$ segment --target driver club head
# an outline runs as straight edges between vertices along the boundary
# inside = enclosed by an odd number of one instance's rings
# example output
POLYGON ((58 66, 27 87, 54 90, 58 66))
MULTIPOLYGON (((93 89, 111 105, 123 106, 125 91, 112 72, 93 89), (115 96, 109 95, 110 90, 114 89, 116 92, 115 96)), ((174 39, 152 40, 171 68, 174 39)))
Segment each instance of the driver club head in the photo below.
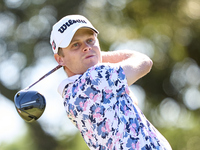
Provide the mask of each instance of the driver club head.
POLYGON ((35 121, 42 115, 44 111, 46 106, 46 102, 45 97, 36 91, 33 91, 23 90, 18 92, 17 92, 14 98, 15 106, 19 115, 27 122, 31 122, 35 121))

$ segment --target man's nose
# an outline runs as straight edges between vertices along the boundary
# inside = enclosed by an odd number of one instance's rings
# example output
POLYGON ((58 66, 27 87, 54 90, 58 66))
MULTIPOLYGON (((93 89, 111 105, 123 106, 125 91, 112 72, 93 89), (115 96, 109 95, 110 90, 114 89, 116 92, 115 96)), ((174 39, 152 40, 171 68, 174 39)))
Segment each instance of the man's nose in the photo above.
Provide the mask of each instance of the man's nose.
POLYGON ((92 49, 90 45, 86 42, 83 42, 83 50, 84 52, 88 51, 92 49))

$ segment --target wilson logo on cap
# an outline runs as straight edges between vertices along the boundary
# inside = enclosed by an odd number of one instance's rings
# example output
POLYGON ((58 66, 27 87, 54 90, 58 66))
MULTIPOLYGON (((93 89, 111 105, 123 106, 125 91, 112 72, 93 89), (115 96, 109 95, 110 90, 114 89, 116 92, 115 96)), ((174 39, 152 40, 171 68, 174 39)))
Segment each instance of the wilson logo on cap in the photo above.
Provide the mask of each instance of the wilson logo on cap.
POLYGON ((84 20, 76 19, 78 20, 70 20, 68 21, 59 28, 58 31, 61 33, 63 33, 67 28, 76 23, 86 23, 86 24, 88 23, 84 20))
POLYGON ((52 47, 55 51, 56 47, 56 44, 54 40, 53 39, 52 45, 52 47))

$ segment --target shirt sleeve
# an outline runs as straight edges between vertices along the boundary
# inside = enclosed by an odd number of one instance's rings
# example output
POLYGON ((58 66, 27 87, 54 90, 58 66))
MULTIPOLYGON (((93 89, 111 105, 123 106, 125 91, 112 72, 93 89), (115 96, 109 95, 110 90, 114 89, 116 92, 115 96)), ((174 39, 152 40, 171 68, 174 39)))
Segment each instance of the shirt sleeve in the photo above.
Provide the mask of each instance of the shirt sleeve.
POLYGON ((119 98, 126 94, 129 94, 129 91, 127 81, 124 73, 122 68, 120 67, 109 65, 97 65, 99 66, 94 66, 90 68, 82 75, 76 80, 72 83, 68 84, 65 89, 64 104, 67 109, 68 117, 70 114, 70 118, 78 118, 78 114, 88 116, 88 114, 92 114, 94 113, 91 108, 94 106, 100 105, 103 106, 103 109, 107 109, 118 101, 119 98), (68 106, 72 105, 75 108, 70 107, 68 106), (77 113, 73 113, 71 112, 76 112, 77 113))
POLYGON ((103 65, 95 66, 93 67, 88 70, 85 75, 86 82, 87 84, 91 84, 94 87, 104 92, 109 91, 113 93, 111 94, 115 94, 119 96, 126 93, 128 94, 129 93, 127 81, 125 74, 122 68, 122 67, 110 64, 101 64, 103 65))

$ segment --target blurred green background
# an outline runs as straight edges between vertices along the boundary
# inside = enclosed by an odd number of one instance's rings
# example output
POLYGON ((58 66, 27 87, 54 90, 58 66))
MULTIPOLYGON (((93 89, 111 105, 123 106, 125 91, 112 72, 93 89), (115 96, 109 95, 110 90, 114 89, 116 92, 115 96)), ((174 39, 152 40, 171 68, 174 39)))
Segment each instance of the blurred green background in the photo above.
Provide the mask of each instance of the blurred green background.
POLYGON ((99 31, 99 39, 102 51, 111 51, 121 49, 132 49, 146 54, 153 60, 154 64, 150 73, 135 83, 131 88, 138 99, 140 107, 146 116, 155 127, 165 136, 172 146, 173 150, 200 150, 200 116, 200 37, 200 0, 82 0, 4 0, 0 2, 0 113, 0 136, 9 138, 13 136, 12 133, 17 132, 14 138, 10 142, 5 138, 0 139, 0 150, 89 150, 80 135, 67 120, 66 114, 63 115, 64 109, 62 105, 62 99, 57 93, 56 89, 60 81, 65 78, 65 73, 59 71, 34 88, 37 90, 41 90, 46 98, 48 107, 47 112, 36 123, 25 123, 18 115, 14 107, 13 98, 16 92, 28 85, 56 66, 49 42, 50 31, 53 24, 66 15, 73 14, 80 14, 86 16, 99 31))

